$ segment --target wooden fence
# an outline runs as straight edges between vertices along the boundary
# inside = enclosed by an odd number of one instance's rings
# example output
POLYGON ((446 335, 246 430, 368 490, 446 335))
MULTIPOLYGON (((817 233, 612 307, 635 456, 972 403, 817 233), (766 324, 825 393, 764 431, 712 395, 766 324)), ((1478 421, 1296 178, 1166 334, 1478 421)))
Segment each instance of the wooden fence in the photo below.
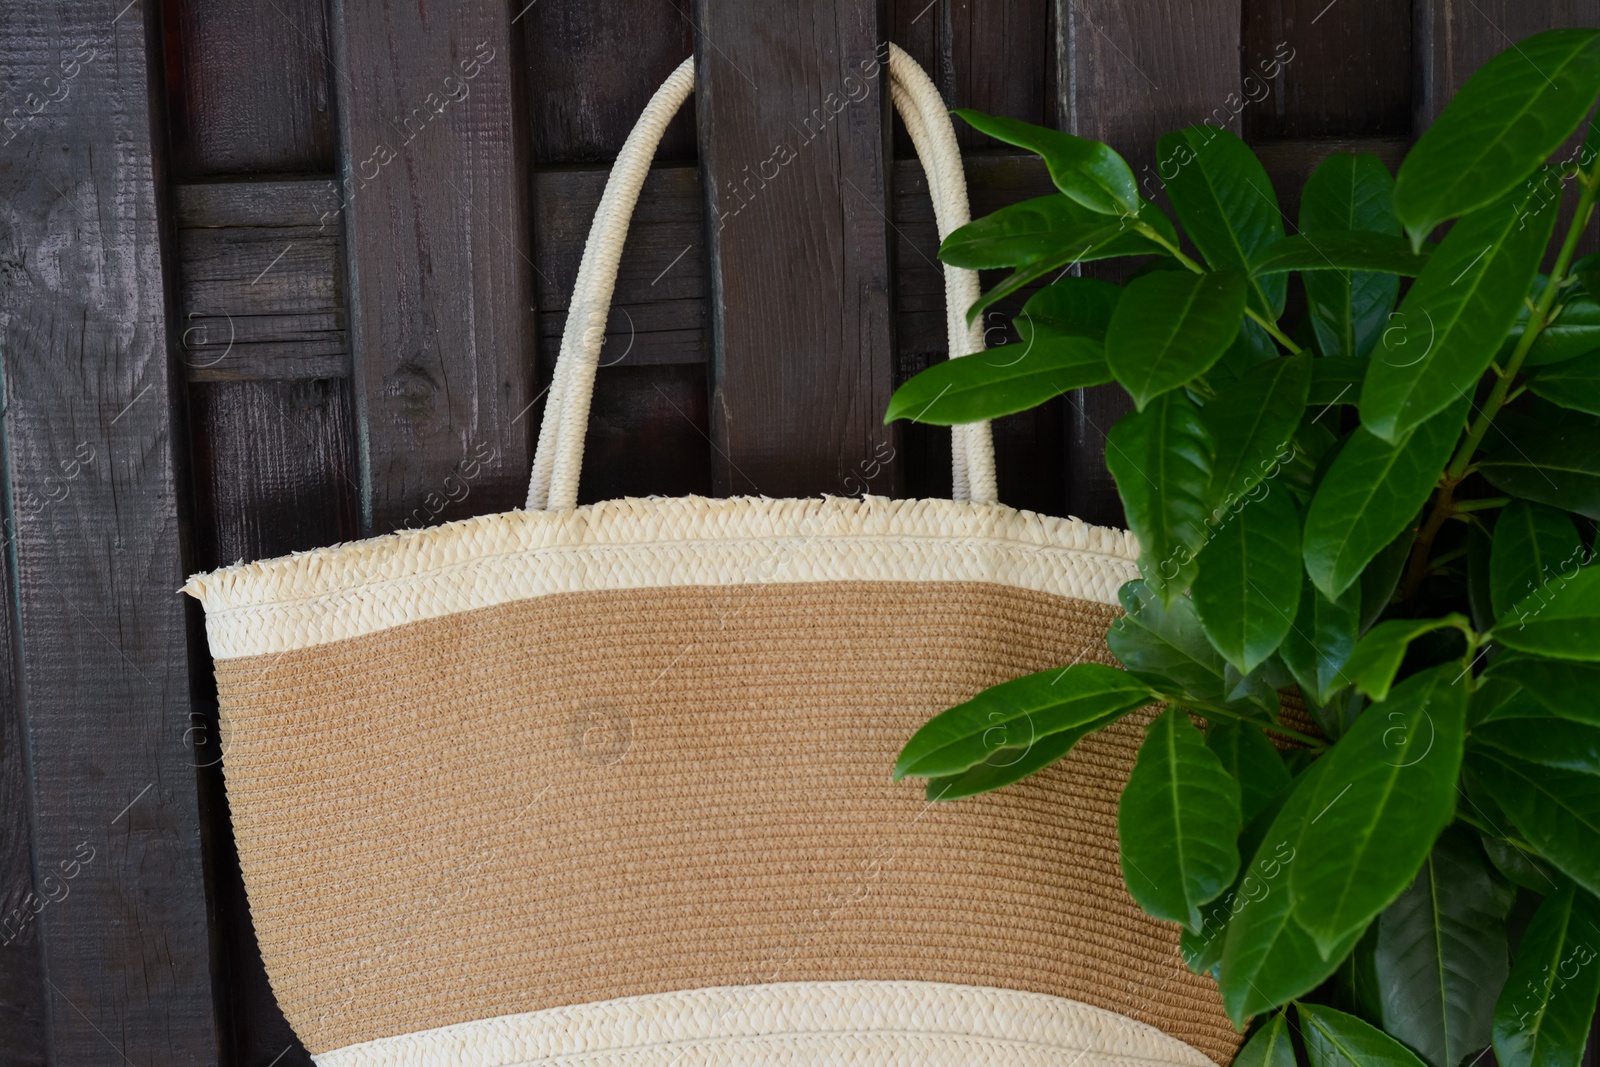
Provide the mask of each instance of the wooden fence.
MULTIPOLYGON (((934 227, 921 172, 878 87, 856 100, 845 76, 893 40, 930 69, 947 100, 1108 140, 1148 179, 1159 132, 1208 120, 1239 131, 1262 153, 1294 220, 1299 181, 1331 150, 1375 151, 1392 165, 1473 69, 1513 40, 1554 25, 1600 25, 1595 0, 591 0, 11 0, 0 11, 0 332, 4 379, 5 540, 0 670, 0 1064, 280 1065, 309 1062, 277 1012, 254 944, 222 793, 210 666, 196 611, 174 592, 189 571, 520 505, 533 437, 589 220, 611 160, 650 92, 682 58, 695 55, 699 91, 665 138, 630 237, 591 420, 583 499, 654 493, 940 495, 949 491, 947 435, 880 424, 892 387, 944 353, 934 227)), ((1126 404, 1115 390, 1091 389, 996 425, 1002 498, 1012 505, 1110 523, 1119 517, 1100 442, 1126 404)), ((976 213, 1049 189, 1039 165, 963 130, 976 213)), ((990 318, 991 344, 1008 338, 1005 314, 990 318)))

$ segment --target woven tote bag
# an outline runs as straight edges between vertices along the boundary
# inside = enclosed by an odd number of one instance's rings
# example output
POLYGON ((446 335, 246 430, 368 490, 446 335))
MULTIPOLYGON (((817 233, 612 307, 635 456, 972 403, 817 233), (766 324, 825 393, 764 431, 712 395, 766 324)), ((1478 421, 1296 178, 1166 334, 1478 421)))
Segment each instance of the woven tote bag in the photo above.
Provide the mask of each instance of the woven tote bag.
MULTIPOLYGON (((1009 677, 1081 660, 1111 663, 1103 638, 1137 548, 1128 534, 997 504, 988 425, 956 429, 954 500, 648 498, 575 506, 590 395, 628 221, 662 130, 693 88, 687 61, 658 90, 618 157, 589 235, 538 445, 527 508, 218 570, 184 587, 203 602, 223 721, 225 779, 252 917, 275 995, 294 1029, 323 1067, 402 1065, 705 1067, 733 1064, 1060 1067, 1226 1064, 1240 1045, 1213 983, 1184 968, 1175 927, 1146 917, 1123 890, 1115 811, 1149 712, 1088 738, 1048 770, 993 795, 930 805, 918 783, 890 781, 897 750, 929 716, 1009 677)), ((924 163, 941 235, 968 221, 965 183, 952 127, 939 93, 905 52, 890 48, 889 89, 924 163)), ((951 356, 982 348, 962 313, 979 292, 972 272, 946 269, 951 356)))

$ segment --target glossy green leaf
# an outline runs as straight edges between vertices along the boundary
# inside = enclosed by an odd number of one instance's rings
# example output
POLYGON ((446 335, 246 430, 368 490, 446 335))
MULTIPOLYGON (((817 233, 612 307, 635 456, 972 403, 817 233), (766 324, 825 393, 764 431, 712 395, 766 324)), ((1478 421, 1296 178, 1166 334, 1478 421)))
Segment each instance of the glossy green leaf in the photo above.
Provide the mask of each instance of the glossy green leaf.
POLYGON ((1374 959, 1380 989, 1384 1031, 1416 1052, 1430 1067, 1454 1067, 1490 1043, 1493 1006, 1509 969, 1506 920, 1516 893, 1493 873, 1474 834, 1458 826, 1447 829, 1438 840, 1415 880, 1380 917, 1374 959))
POLYGON ((1600 726, 1579 722, 1553 714, 1530 695, 1531 708, 1521 709, 1516 707, 1474 727, 1471 734, 1474 744, 1484 744, 1531 763, 1600 776, 1600 726), (1517 714, 1520 709, 1530 713, 1517 714))
POLYGON ((1118 828, 1123 876, 1130 894, 1151 916, 1200 928, 1200 906, 1217 897, 1233 880, 1239 868, 1237 838, 1241 825, 1239 785, 1209 748, 1183 708, 1170 708, 1152 721, 1119 802, 1118 828))
POLYGON ((1358 401, 1363 380, 1371 361, 1362 357, 1340 356, 1326 356, 1312 361, 1312 380, 1306 403, 1310 407, 1323 409, 1336 405, 1353 405, 1358 401))
POLYGON ((1579 722, 1600 726, 1600 667, 1571 661, 1542 659, 1518 654, 1506 654, 1497 658, 1489 670, 1489 677, 1504 678, 1519 685, 1552 713, 1579 722))
POLYGON ((1460 402, 1428 420, 1398 446, 1389 443, 1359 427, 1333 461, 1316 490, 1306 516, 1302 553, 1308 574, 1328 598, 1336 599, 1361 575, 1367 564, 1410 526, 1431 493, 1461 433, 1465 403, 1460 402))
POLYGON ((1280 1013, 1260 1027, 1234 1058, 1232 1067, 1296 1067, 1296 1060, 1288 1025, 1285 1016, 1280 1013))
POLYGON ((1045 326, 1060 334, 1083 336, 1103 342, 1113 311, 1123 291, 1119 286, 1094 278, 1067 276, 1039 290, 1025 304, 1015 322, 1025 344, 1033 325, 1045 326))
POLYGON ((1300 777, 1252 855, 1248 869, 1254 882, 1239 889, 1242 900, 1227 925, 1220 969, 1219 985, 1227 1014, 1240 1027, 1250 1017, 1287 1002, 1316 988, 1335 971, 1340 961, 1359 940, 1359 932, 1325 957, 1307 932, 1293 919, 1287 882, 1301 858, 1294 843, 1304 825, 1318 813, 1311 806, 1329 762, 1326 757, 1313 764, 1300 777))
POLYGON ((1116 482, 1130 529, 1138 536, 1140 545, 1139 569, 1148 584, 1169 602, 1192 581, 1194 559, 1207 539, 1207 495, 1215 447, 1194 403, 1180 390, 1158 396, 1144 410, 1122 418, 1107 436, 1106 463, 1116 482))
POLYGON ((1413 252, 1408 241, 1402 237, 1362 231, 1325 230, 1304 232, 1284 238, 1267 247, 1253 260, 1252 269, 1256 275, 1293 271, 1359 271, 1380 272, 1409 277, 1417 277, 1428 262, 1428 253, 1413 252))
POLYGON ((1255 818, 1290 781, 1291 777, 1276 747, 1258 726, 1235 720, 1223 720, 1210 724, 1204 742, 1216 755, 1224 768, 1239 783, 1241 816, 1246 823, 1255 818))
POLYGON ((1477 465, 1488 480, 1504 492, 1600 520, 1600 431, 1600 417, 1556 407, 1540 401, 1526 410, 1502 410, 1489 429, 1477 465))
POLYGON ((1574 564, 1570 569, 1565 568, 1548 582, 1514 604, 1496 626, 1492 636, 1508 647, 1548 658, 1600 662, 1600 566, 1578 567, 1574 564))
MULTIPOLYGON (((1252 259, 1284 236, 1282 216, 1269 178, 1253 151, 1232 132, 1203 125, 1171 132, 1161 137, 1158 149, 1159 167, 1169 198, 1188 235, 1214 270, 1231 270, 1249 276, 1252 259)), ((1274 274, 1251 278, 1249 303, 1259 312, 1275 321, 1282 311, 1286 293, 1286 275, 1274 274)))
POLYGON ((968 307, 965 320, 970 324, 977 322, 986 310, 1001 300, 1052 274, 1061 275, 1072 266, 1103 257, 1101 253, 1125 236, 1117 223, 1112 223, 1105 226, 1088 228, 1076 235, 1071 243, 1060 248, 1056 253, 1036 262, 1018 267, 998 283, 984 292, 968 307))
POLYGON ((1458 665, 1448 664, 1412 676, 1397 686, 1387 700, 1364 713, 1320 762, 1327 764, 1310 803, 1311 814, 1299 828, 1296 861, 1288 879, 1294 918, 1326 956, 1357 935, 1408 886, 1438 835, 1454 816, 1457 777, 1462 756, 1467 689, 1458 665))
POLYGON ((1193 602, 1207 636, 1223 657, 1242 672, 1249 673, 1270 656, 1293 625, 1301 587, 1299 516, 1288 493, 1268 487, 1258 499, 1249 499, 1223 520, 1205 547, 1200 569, 1192 584, 1193 602))
POLYGON ((1201 417, 1217 446, 1208 495, 1214 519, 1237 506, 1258 485, 1274 477, 1293 450, 1293 437, 1304 407, 1313 360, 1303 355, 1270 360, 1249 370, 1239 380, 1222 387, 1202 411, 1201 417))
MULTIPOLYGON (((1486 672, 1479 679, 1469 699, 1469 725, 1474 736, 1480 725, 1502 718, 1519 718, 1538 717, 1550 714, 1531 693, 1516 682, 1500 674, 1486 672)), ((1519 655, 1502 652, 1502 657, 1519 655)))
POLYGON ((1155 687, 1168 691, 1173 684, 1202 700, 1224 699, 1223 660, 1206 639, 1189 599, 1180 597, 1166 606, 1144 581, 1131 581, 1119 588, 1119 598, 1124 614, 1114 621, 1107 634, 1108 646, 1124 667, 1155 687))
MULTIPOLYGON (((1263 899, 1271 883, 1281 872, 1285 852, 1259 856, 1262 841, 1274 823, 1279 812, 1295 789, 1292 781, 1286 781, 1246 822, 1238 840, 1240 857, 1252 857, 1252 863, 1243 865, 1233 885, 1221 897, 1202 907, 1202 923, 1198 932, 1183 928, 1180 933, 1180 950, 1189 969, 1198 974, 1215 974, 1222 958, 1228 926, 1233 916, 1263 899)), ((1260 732, 1258 727, 1243 723, 1243 729, 1260 732)), ((1245 804, 1246 791, 1241 785, 1241 806, 1245 804)), ((1279 762, 1287 775, 1289 765, 1280 758, 1279 762)))
POLYGON ((1407 526, 1390 543, 1382 548, 1360 575, 1359 583, 1361 604, 1360 626, 1364 630, 1370 627, 1392 603, 1402 573, 1408 560, 1415 538, 1415 529, 1407 526))
POLYGON ((1461 220, 1451 229, 1403 300, 1373 351, 1359 402, 1364 428, 1386 441, 1397 442, 1423 421, 1455 404, 1471 390, 1494 357, 1501 339, 1513 322, 1549 240, 1557 212, 1557 201, 1528 193, 1511 202, 1499 202, 1461 220))
POLYGON ((955 774, 927 779, 926 796, 929 801, 953 801, 994 791, 1022 780, 1066 756, 1073 746, 1084 737, 1116 722, 1123 715, 1113 714, 1078 727, 1043 736, 1027 748, 1002 749, 992 758, 955 774))
POLYGON ((1316 704, 1326 704, 1334 693, 1351 682, 1344 669, 1355 647, 1359 630, 1360 590, 1352 586, 1338 598, 1330 600, 1306 577, 1294 624, 1279 648, 1280 657, 1294 676, 1303 693, 1316 704))
POLYGON ((1498 54, 1470 77, 1406 157, 1400 169, 1394 196, 1396 213, 1417 243, 1444 220, 1458 217, 1496 201, 1523 183, 1578 127, 1600 91, 1600 32, 1589 30, 1555 30, 1533 36, 1498 54))
POLYGON ((1600 349, 1572 360, 1539 368, 1528 379, 1528 387, 1531 392, 1561 407, 1600 416, 1600 349))
POLYGON ((1277 345, 1261 326, 1251 319, 1247 318, 1241 322, 1239 333, 1207 377, 1214 386, 1242 378, 1260 364, 1278 359, 1281 353, 1277 345))
MULTIPOLYGON (((1334 153, 1324 160, 1308 179, 1302 195, 1299 228, 1303 231, 1355 231, 1388 237, 1397 236, 1401 231, 1392 209, 1393 180, 1384 164, 1371 154, 1334 153)), ((1312 326, 1320 351, 1326 356, 1359 357, 1368 355, 1384 328, 1399 291, 1399 278, 1392 274, 1370 271, 1331 271, 1318 269, 1302 274, 1312 326)))
POLYGON ((1301 1034, 1305 1043, 1311 1067, 1423 1067, 1422 1061, 1410 1050, 1393 1038, 1358 1018, 1325 1006, 1297 1003, 1301 1034))
POLYGON ((886 423, 901 419, 936 425, 950 425, 991 419, 1032 408, 1063 392, 1112 380, 1101 344, 1091 338, 1067 334, 1050 325, 1039 323, 1030 326, 1022 345, 1011 345, 937 363, 910 379, 894 392, 884 419, 886 423))
POLYGON ((1513 604, 1557 577, 1564 566, 1576 568, 1583 559, 1584 550, 1576 526, 1565 512, 1545 505, 1518 500, 1504 508, 1495 523, 1489 575, 1492 608, 1496 617, 1503 615, 1513 604))
POLYGON ((997 752, 1025 750, 1046 736, 1080 727, 1112 715, 1128 713, 1152 703, 1151 688, 1127 672, 1099 664, 1079 663, 1071 666, 1030 674, 990 688, 934 717, 917 731, 903 749, 893 771, 896 782, 905 776, 930 777, 954 774, 994 757, 997 752))
POLYGON ((1522 938, 1514 965, 1493 1012, 1493 1048, 1500 1067, 1578 1067, 1582 1060, 1600 992, 1600 962, 1595 958, 1600 941, 1600 904, 1588 893, 1568 885, 1544 898, 1522 938))
POLYGON ((958 228, 943 241, 939 250, 939 258, 950 265, 974 269, 1026 266, 1046 261, 1057 262, 1065 249, 1078 249, 1101 240, 1106 232, 1119 233, 1117 222, 1108 222, 1105 216, 1086 211, 1062 195, 1048 195, 1009 205, 958 228))
POLYGON ((1126 162, 1107 145, 1046 127, 968 109, 959 109, 954 112, 979 131, 1004 142, 1042 156, 1056 188, 1083 206, 1106 215, 1120 215, 1139 211, 1139 200, 1134 175, 1126 162))
MULTIPOLYGON (((1568 295, 1529 349, 1523 364, 1524 369, 1534 368, 1566 362, 1600 349, 1600 304, 1591 290, 1588 294, 1568 295)), ((1520 337, 1528 319, 1529 312, 1526 301, 1518 316, 1518 326, 1514 328, 1504 344, 1514 344, 1520 337)), ((1537 281, 1529 295, 1534 298, 1542 291, 1543 285, 1537 281)))
POLYGON ((1532 854, 1506 841, 1480 833, 1479 839, 1495 868, 1511 883, 1541 894, 1548 894, 1558 886, 1556 873, 1532 854))
POLYGON ((1591 893, 1600 890, 1600 776, 1540 766, 1486 747, 1475 746, 1467 755, 1467 768, 1489 796, 1514 821, 1523 838, 1544 858, 1591 893))
POLYGON ((1129 282, 1112 316, 1105 341, 1107 361, 1118 381, 1126 388, 1141 411, 1154 397, 1188 383, 1205 372, 1218 360, 1237 335, 1244 312, 1246 285, 1243 276, 1227 271, 1207 274, 1155 272, 1129 282))
POLYGON ((1438 619, 1396 619, 1379 623, 1361 638, 1344 669, 1344 675, 1361 691, 1376 701, 1385 701, 1411 641, 1424 634, 1444 628, 1470 629, 1470 622, 1464 615, 1453 613, 1438 619))

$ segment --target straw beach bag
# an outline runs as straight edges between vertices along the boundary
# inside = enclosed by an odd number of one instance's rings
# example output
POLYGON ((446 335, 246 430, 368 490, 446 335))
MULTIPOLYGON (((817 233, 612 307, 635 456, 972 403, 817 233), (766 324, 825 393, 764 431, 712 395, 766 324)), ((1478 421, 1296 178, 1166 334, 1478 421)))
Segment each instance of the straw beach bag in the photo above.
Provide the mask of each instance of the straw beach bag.
MULTIPOLYGON (((1149 714, 1091 736, 1051 769, 996 794, 930 806, 917 784, 890 782, 899 747, 930 716, 994 683, 1079 659, 1111 663, 1103 639, 1121 583, 1137 575, 1128 534, 998 505, 987 424, 957 428, 954 500, 649 498, 575 506, 584 435, 602 334, 630 215, 663 128, 693 88, 687 61, 657 91, 618 157, 589 235, 537 451, 527 508, 219 570, 185 586, 204 604, 224 723, 226 781, 252 916, 278 1002, 319 1065, 628 1065, 1108 1065, 1225 1063, 1239 1046, 1213 984, 1183 967, 1176 927, 1148 918, 1123 890, 1115 835, 1117 803, 1149 714)), ((939 94, 909 56, 891 48, 890 89, 925 165, 942 235, 969 220, 954 133, 939 94)), ((979 292, 972 272, 946 269, 952 357, 982 348, 962 313, 979 292)))

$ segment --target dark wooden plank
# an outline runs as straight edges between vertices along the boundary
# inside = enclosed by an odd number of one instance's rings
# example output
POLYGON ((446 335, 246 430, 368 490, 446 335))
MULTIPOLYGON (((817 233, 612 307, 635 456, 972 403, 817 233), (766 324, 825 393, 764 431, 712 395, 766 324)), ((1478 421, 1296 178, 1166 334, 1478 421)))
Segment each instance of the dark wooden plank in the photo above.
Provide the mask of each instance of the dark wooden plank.
POLYGON ((708 413, 707 367, 703 365, 609 366, 599 370, 587 428, 585 459, 579 485, 580 504, 628 496, 712 494, 712 476, 708 413))
MULTIPOLYGON (((213 174, 330 172, 334 162, 334 132, 329 90, 327 4, 320 0, 162 0, 173 171, 182 178, 213 174)), ((338 92, 352 93, 354 85, 341 83, 338 92)))
MULTIPOLYGON (((698 4, 697 93, 700 157, 712 217, 711 260, 714 329, 712 407, 714 485, 718 493, 792 497, 845 492, 845 483, 884 446, 895 447, 896 431, 881 422, 893 383, 888 224, 886 213, 887 71, 864 81, 885 36, 882 3, 851 0, 794 0, 755 7, 737 0, 703 0, 698 4)), ((895 494, 902 474, 892 466, 873 488, 895 494)))
MULTIPOLYGON (((48 1041, 47 1016, 48 989, 44 975, 36 912, 52 903, 48 897, 70 892, 70 886, 63 888, 59 872, 53 872, 48 888, 34 884, 23 713, 15 670, 21 654, 16 638, 14 608, 18 601, 8 548, 14 525, 8 516, 0 530, 0 587, 5 593, 5 610, 0 616, 0 765, 0 1035, 0 1067, 45 1067, 48 1041)), ((47 504, 30 489, 26 494, 18 493, 13 508, 22 513, 47 504)))
POLYGON ((1387 0, 1244 0, 1242 76, 1229 107, 1240 110, 1244 134, 1252 143, 1281 138, 1380 136, 1405 136, 1411 129, 1412 86, 1412 18, 1410 5, 1387 0))
POLYGON ((37 915, 48 978, 51 1063, 214 1064, 219 1058, 196 780, 187 732, 191 707, 184 604, 174 592, 186 576, 173 429, 175 406, 160 225, 166 199, 156 184, 150 78, 155 9, 68 0, 6 9, 0 66, 22 86, 66 78, 64 55, 78 56, 69 91, 42 108, 7 145, 0 186, 8 224, 0 315, 6 389, 7 473, 13 487, 50 497, 47 506, 14 514, 22 693, 30 757, 36 881, 71 870, 70 892, 37 915))
POLYGON ((341 252, 336 217, 339 203, 333 183, 325 180, 219 183, 178 186, 174 198, 178 260, 179 349, 186 374, 192 381, 302 379, 348 376, 349 362, 343 309, 341 252))
MULTIPOLYGON (((927 70, 952 108, 967 107, 1045 125, 1053 119, 1054 105, 1048 91, 1054 59, 1052 41, 1047 29, 1052 12, 1049 0, 890 0, 890 19, 895 41, 927 70)), ((1007 147, 957 121, 956 130, 963 152, 1010 151, 1007 147)), ((895 141, 897 158, 912 158, 915 154, 908 137, 900 130, 895 141)))
MULTIPOLYGON (((669 166, 652 169, 635 210, 621 261, 602 358, 602 367, 708 362, 710 346, 707 312, 707 264, 705 202, 695 167, 669 166)), ((570 296, 591 223, 610 171, 606 169, 536 171, 533 180, 533 224, 539 317, 539 345, 542 379, 548 380, 558 352, 570 296)))
POLYGON ((376 533, 395 529, 452 475, 457 464, 486 447, 494 456, 469 500, 442 511, 440 520, 513 507, 524 499, 529 462, 529 404, 534 345, 532 262, 528 253, 528 197, 510 9, 491 0, 427 6, 403 0, 335 5, 336 68, 361 90, 341 97, 339 118, 349 290, 349 330, 361 434, 365 528, 376 533))
MULTIPOLYGON (((615 157, 643 105, 658 86, 694 50, 690 0, 588 0, 582 3, 512 1, 523 34, 531 104, 532 158, 537 165, 611 162, 615 157)), ((657 160, 693 162, 696 153, 693 109, 686 107, 666 130, 657 160)))
POLYGON ((281 555, 358 537, 359 488, 352 462, 354 434, 348 383, 339 379, 301 382, 193 383, 189 388, 195 512, 209 521, 196 523, 196 564, 202 570, 281 555))
MULTIPOLYGON (((1055 16, 1061 121, 1072 133, 1109 143, 1129 160, 1147 197, 1161 196, 1154 169, 1156 141, 1166 130, 1201 122, 1223 108, 1218 122, 1237 130, 1237 120, 1226 110, 1228 94, 1240 89, 1240 0, 1056 0, 1055 16)), ((1082 390, 1070 396, 1067 432, 1067 499, 1069 512, 1091 522, 1121 525, 1121 506, 1104 462, 1104 434, 1132 405, 1118 386, 1082 390)))

